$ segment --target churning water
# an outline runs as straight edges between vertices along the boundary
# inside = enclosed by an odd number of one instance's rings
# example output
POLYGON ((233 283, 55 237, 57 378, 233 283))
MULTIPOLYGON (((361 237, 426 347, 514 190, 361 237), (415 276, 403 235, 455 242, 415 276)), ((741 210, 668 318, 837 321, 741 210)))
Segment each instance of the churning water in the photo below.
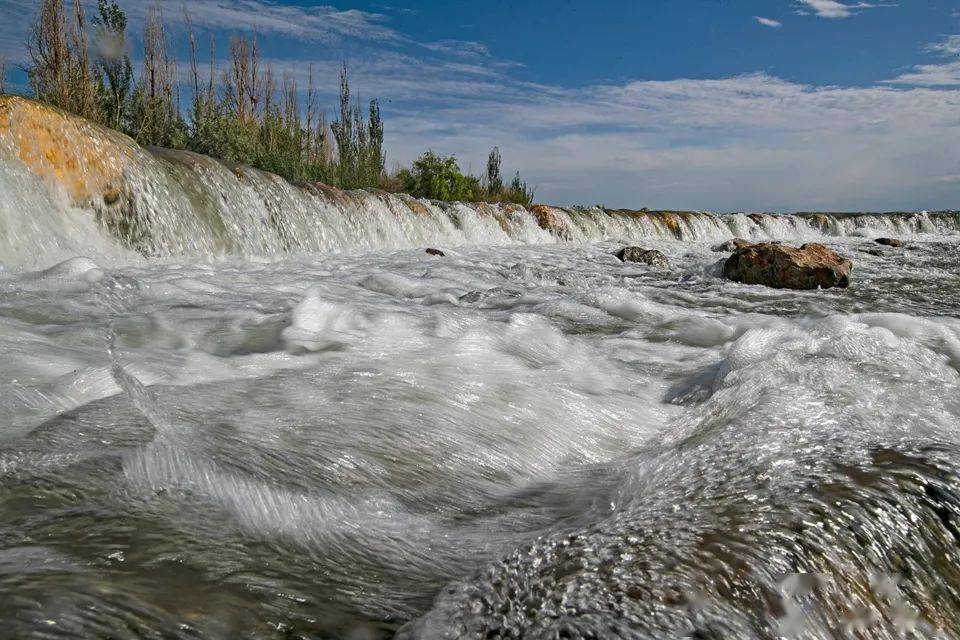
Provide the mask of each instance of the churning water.
POLYGON ((954 638, 960 636, 960 228, 955 214, 826 217, 663 215, 436 204, 380 194, 295 189, 268 176, 195 157, 131 149, 110 205, 92 204, 34 167, 10 144, 0 159, 0 511, 0 638, 647 638, 954 638), (845 290, 788 292, 723 281, 711 245, 732 236, 824 241, 856 262, 852 286, 845 290), (673 262, 669 270, 621 263, 610 254, 627 242, 662 250, 673 262), (894 234, 908 242, 904 249, 877 248, 870 239, 894 234), (423 254, 425 245, 442 248, 446 258, 423 254))

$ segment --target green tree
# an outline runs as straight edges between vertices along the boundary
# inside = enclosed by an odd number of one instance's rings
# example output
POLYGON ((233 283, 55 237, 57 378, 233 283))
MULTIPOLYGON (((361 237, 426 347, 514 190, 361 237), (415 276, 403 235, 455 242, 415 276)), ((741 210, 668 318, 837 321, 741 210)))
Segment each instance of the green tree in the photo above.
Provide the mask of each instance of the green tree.
POLYGON ((431 151, 427 151, 414 162, 411 169, 401 171, 399 176, 404 190, 414 196, 446 201, 477 201, 482 199, 483 193, 479 179, 474 176, 462 174, 455 156, 440 156, 431 151))
POLYGON ((516 172, 509 188, 503 192, 503 196, 501 197, 501 201, 511 202, 526 206, 533 203, 535 190, 528 187, 527 183, 521 179, 519 172, 516 172))
POLYGON ((488 195, 492 200, 499 195, 503 188, 503 183, 501 173, 501 155, 498 147, 494 147, 491 151, 488 157, 487 168, 487 189, 488 195))
POLYGON ((126 35, 127 17, 115 0, 98 0, 98 12, 93 21, 97 28, 97 46, 98 50, 97 65, 100 72, 100 105, 105 124, 119 130, 129 130, 129 120, 128 116, 130 97, 133 86, 133 72, 127 48, 126 35))
POLYGON ((340 75, 339 116, 330 126, 337 149, 337 175, 339 187, 348 189, 379 186, 383 175, 385 163, 385 156, 383 150, 384 131, 378 100, 371 100, 366 119, 360 106, 352 102, 347 68, 344 63, 340 75))
POLYGON ((356 139, 353 126, 354 120, 351 104, 350 88, 346 64, 344 62, 340 74, 339 111, 339 118, 330 124, 336 146, 338 162, 337 173, 341 186, 347 187, 355 173, 356 139))

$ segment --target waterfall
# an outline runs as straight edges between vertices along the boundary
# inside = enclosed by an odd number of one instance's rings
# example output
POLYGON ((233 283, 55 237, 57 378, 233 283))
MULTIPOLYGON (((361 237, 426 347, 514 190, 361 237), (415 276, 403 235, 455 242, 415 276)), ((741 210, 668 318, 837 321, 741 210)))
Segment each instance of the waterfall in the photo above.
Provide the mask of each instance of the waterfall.
POLYGON ((744 214, 718 215, 702 212, 660 212, 474 203, 444 203, 374 190, 345 191, 321 184, 293 185, 274 175, 247 167, 234 166, 192 152, 140 147, 126 136, 24 98, 0 96, 0 262, 11 268, 41 268, 78 254, 127 262, 142 256, 276 255, 293 252, 338 252, 442 246, 528 244, 614 240, 629 242, 649 239, 716 240, 738 236, 755 239, 815 239, 827 236, 871 236, 960 232, 960 215, 955 212, 878 214, 744 214))

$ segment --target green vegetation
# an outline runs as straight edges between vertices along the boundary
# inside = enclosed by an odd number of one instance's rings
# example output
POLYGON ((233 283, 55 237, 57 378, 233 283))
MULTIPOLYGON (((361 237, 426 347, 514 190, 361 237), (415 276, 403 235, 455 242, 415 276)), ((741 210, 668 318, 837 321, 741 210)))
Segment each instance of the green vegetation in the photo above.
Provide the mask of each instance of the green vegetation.
POLYGON ((462 173, 455 156, 439 156, 431 151, 427 151, 418 158, 410 169, 401 169, 396 176, 402 190, 415 196, 448 201, 458 200, 468 202, 510 202, 525 205, 532 204, 534 194, 520 178, 518 172, 510 186, 504 186, 500 172, 501 155, 496 146, 489 155, 486 180, 485 184, 478 177, 462 173))
POLYGON ((385 172, 384 129, 378 100, 370 100, 365 109, 352 96, 346 65, 341 69, 337 118, 328 124, 320 105, 312 66, 304 101, 294 76, 285 73, 278 81, 272 68, 262 62, 256 37, 241 36, 231 39, 227 69, 218 69, 214 41, 211 37, 208 67, 202 72, 197 37, 185 10, 190 53, 190 105, 182 110, 178 75, 159 3, 150 8, 143 30, 143 49, 139 77, 135 75, 128 48, 127 17, 117 0, 99 0, 90 30, 94 41, 90 46, 83 0, 41 0, 38 17, 28 42, 29 64, 26 71, 35 98, 122 132, 144 145, 188 150, 273 172, 295 183, 322 182, 344 188, 380 188, 438 200, 491 201, 531 204, 534 192, 516 175, 509 187, 502 182, 500 149, 494 148, 488 160, 487 174, 483 179, 462 173, 455 157, 426 152, 408 168, 397 169, 392 175, 385 172))

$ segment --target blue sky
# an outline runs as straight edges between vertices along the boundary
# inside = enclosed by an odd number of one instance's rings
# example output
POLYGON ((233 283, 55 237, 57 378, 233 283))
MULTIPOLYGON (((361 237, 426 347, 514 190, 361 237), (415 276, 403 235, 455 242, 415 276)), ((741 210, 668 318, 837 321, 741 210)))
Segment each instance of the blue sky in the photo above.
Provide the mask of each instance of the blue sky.
MULTIPOLYGON (((960 208, 960 0, 612 0, 536 2, 531 0, 427 1, 190 0, 185 3, 197 28, 218 38, 223 52, 230 34, 255 29, 273 66, 303 77, 310 62, 315 63, 332 110, 338 63, 345 59, 361 96, 381 98, 386 116, 388 163, 409 161, 425 148, 458 155, 464 168, 480 169, 491 146, 500 145, 506 169, 519 169, 537 189, 538 200, 561 204, 744 210, 960 208)), ((13 62, 22 61, 24 40, 40 0, 0 0, 0 50, 13 62)), ((161 1, 182 57, 182 0, 161 1)), ((137 29, 151 0, 121 0, 137 29)))

